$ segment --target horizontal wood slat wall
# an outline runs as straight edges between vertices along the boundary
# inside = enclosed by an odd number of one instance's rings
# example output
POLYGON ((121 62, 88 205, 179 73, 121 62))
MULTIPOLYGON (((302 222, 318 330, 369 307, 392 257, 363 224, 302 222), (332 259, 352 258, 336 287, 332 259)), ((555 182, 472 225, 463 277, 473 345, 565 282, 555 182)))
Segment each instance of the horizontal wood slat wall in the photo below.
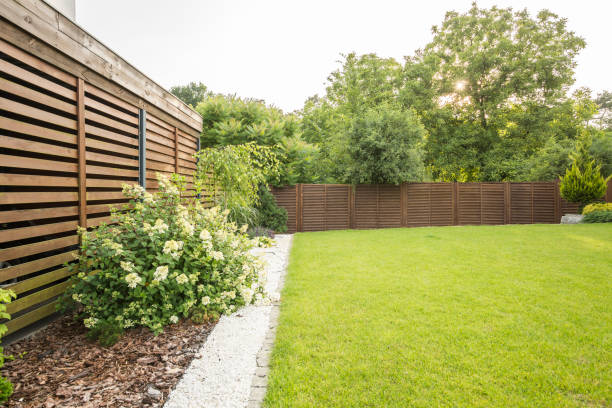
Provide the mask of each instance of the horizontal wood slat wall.
MULTIPOLYGON (((70 273, 65 264, 72 261, 78 250, 77 226, 93 227, 109 221, 109 206, 126 202, 121 192, 123 183, 139 184, 139 116, 142 108, 119 98, 115 92, 103 89, 34 56, 0 38, 0 285, 14 290, 19 297, 8 306, 13 318, 6 324, 11 333, 54 313, 57 297, 65 290, 70 273)), ((178 121, 192 122, 192 118, 180 118, 172 124, 155 113, 146 112, 146 189, 157 189, 156 172, 167 174, 177 173, 186 177, 190 193, 186 196, 193 196, 193 172, 196 167, 195 153, 198 147, 199 131, 178 121)))
MULTIPOLYGON (((271 189, 279 205, 288 211, 288 232, 319 231, 338 229, 361 229, 430 226, 527 224, 538 223, 559 223, 562 215, 578 212, 578 204, 565 202, 560 196, 558 182, 487 183, 404 183, 399 186, 389 185, 360 185, 354 186, 338 184, 300 184, 288 187, 271 189)), ((612 179, 608 185, 607 201, 611 203, 612 179)))

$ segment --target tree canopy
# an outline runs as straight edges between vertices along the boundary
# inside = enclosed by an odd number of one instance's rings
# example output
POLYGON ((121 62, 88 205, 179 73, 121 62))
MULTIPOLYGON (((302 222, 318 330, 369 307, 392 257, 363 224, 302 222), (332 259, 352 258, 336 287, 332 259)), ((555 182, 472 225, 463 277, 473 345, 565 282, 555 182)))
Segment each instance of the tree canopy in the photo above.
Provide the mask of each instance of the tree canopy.
MULTIPOLYGON (((360 55, 353 52, 341 55, 338 68, 328 75, 325 93, 308 98, 301 110, 288 114, 261 101, 230 96, 207 94, 194 105, 204 120, 202 146, 235 145, 249 142, 274 147, 282 162, 279 183, 318 182, 324 183, 375 182, 396 182, 421 180, 456 181, 543 181, 558 179, 572 163, 570 154, 581 139, 592 139, 589 150, 604 177, 612 172, 612 93, 605 91, 594 97, 588 88, 573 88, 577 54, 586 46, 585 40, 568 28, 567 20, 545 9, 533 16, 526 11, 509 8, 480 8, 475 3, 465 12, 448 12, 440 24, 432 28, 433 39, 401 62, 371 53, 360 55)), ((183 88, 195 89, 192 83, 183 88)))

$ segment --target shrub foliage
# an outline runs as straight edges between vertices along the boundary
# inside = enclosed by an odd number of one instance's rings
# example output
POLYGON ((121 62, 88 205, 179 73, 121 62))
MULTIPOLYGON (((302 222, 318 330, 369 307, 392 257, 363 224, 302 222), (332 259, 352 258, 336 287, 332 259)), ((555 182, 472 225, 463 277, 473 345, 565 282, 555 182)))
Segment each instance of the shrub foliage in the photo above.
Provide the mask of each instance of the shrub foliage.
MULTIPOLYGON (((15 293, 10 290, 0 288, 0 319, 10 319, 10 315, 6 311, 6 304, 11 302, 12 299, 16 297, 15 293)), ((13 386, 7 378, 0 376, 0 403, 6 402, 13 392, 13 386)), ((0 368, 3 367, 6 357, 3 353, 3 347, 0 346, 0 368)), ((0 324, 0 339, 7 332, 7 328, 5 324, 0 324)))
POLYGON ((61 301, 62 310, 75 309, 77 315, 92 332, 94 337, 109 333, 102 341, 108 344, 113 343, 121 330, 136 326, 145 326, 158 334, 166 326, 192 314, 214 318, 221 314, 231 312, 243 305, 265 300, 260 263, 248 252, 253 243, 246 234, 246 225, 239 229, 227 219, 228 211, 220 211, 218 207, 206 209, 197 201, 188 203, 181 200, 184 182, 174 175, 172 179, 158 175, 160 190, 154 194, 147 193, 139 186, 124 186, 124 194, 132 200, 122 211, 112 211, 114 224, 101 226, 90 232, 81 229, 81 253, 77 263, 71 266, 77 273, 61 301))

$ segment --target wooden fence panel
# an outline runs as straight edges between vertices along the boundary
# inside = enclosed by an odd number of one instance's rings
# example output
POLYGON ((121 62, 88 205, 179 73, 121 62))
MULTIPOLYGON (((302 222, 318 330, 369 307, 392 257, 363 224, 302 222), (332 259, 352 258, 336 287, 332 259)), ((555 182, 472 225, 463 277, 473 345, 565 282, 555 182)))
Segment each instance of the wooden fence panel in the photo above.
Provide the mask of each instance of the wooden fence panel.
POLYGON ((297 186, 290 186, 281 188, 273 187, 271 191, 275 198, 278 205, 281 207, 286 209, 288 214, 287 229, 288 233, 293 233, 297 232, 297 210, 298 206, 297 203, 298 197, 297 190, 298 190, 297 186))
POLYGON ((510 200, 511 204, 510 209, 511 214, 510 223, 513 224, 529 224, 533 222, 533 196, 532 183, 510 183, 510 200))
POLYGON ((54 299, 64 290, 69 271, 62 265, 73 260, 77 242, 76 231, 79 215, 78 204, 77 79, 1 40, 0 41, 0 165, 2 173, 0 179, 0 284, 15 291, 19 297, 8 306, 13 318, 7 325, 11 332, 54 312, 54 299))
POLYGON ((340 230, 350 228, 350 207, 351 187, 347 185, 326 185, 325 198, 325 211, 326 218, 325 222, 326 230, 340 230))
POLYGON ((431 213, 429 226, 444 226, 453 225, 453 183, 431 183, 430 186, 431 193, 430 194, 430 209, 431 213))
POLYGON ((482 223, 481 183, 462 183, 458 185, 458 196, 457 200, 458 214, 458 225, 478 225, 482 223))
POLYGON ((353 228, 358 229, 458 225, 490 225, 544 223, 558 223, 563 214, 578 212, 578 204, 568 203, 561 199, 557 182, 526 182, 518 183, 486 182, 482 183, 405 183, 399 186, 387 185, 331 185, 301 184, 291 187, 272 189, 278 204, 289 211, 288 232, 315 231, 353 228))
POLYGON ((378 185, 359 185, 355 187, 354 218, 354 227, 357 229, 371 229, 378 228, 378 185))
POLYGON ((378 193, 378 203, 377 224, 377 228, 397 228, 402 226, 401 190, 400 186, 390 185, 380 185, 378 193))
POLYGON ((538 183, 532 183, 533 187, 533 223, 556 223, 556 211, 555 209, 557 196, 556 191, 557 187, 555 183, 548 183, 540 182, 538 183))
POLYGON ((326 228, 326 207, 325 192, 326 186, 322 185, 306 184, 302 186, 302 218, 303 222, 302 229, 304 231, 324 231, 326 228))
POLYGON ((428 183, 410 183, 405 186, 406 195, 405 199, 406 207, 406 226, 413 227, 430 225, 430 205, 431 201, 430 197, 431 191, 431 185, 428 183))
POLYGON ((90 85, 85 85, 84 103, 85 127, 86 190, 87 210, 87 227, 99 225, 102 221, 107 223, 111 204, 117 206, 127 202, 121 191, 123 184, 138 184, 139 151, 138 128, 138 108, 127 103, 123 103, 114 96, 105 91, 90 85))
MULTIPOLYGON (((15 291, 19 297, 8 306, 13 318, 6 324, 11 333, 54 313, 57 297, 65 290, 70 273, 65 264, 73 261, 78 249, 77 226, 94 227, 109 221, 109 206, 127 202, 122 194, 122 184, 139 184, 139 144, 141 108, 118 97, 127 93, 114 93, 91 84, 0 39, 0 284, 15 291)), ((155 172, 177 173, 186 177, 189 191, 193 191, 193 172, 196 167, 195 153, 198 147, 199 131, 181 122, 180 127, 174 126, 152 114, 146 114, 147 189, 156 190, 155 172)))
POLYGON ((504 184, 500 183, 481 183, 481 223, 487 225, 499 225, 505 223, 505 191, 504 184))

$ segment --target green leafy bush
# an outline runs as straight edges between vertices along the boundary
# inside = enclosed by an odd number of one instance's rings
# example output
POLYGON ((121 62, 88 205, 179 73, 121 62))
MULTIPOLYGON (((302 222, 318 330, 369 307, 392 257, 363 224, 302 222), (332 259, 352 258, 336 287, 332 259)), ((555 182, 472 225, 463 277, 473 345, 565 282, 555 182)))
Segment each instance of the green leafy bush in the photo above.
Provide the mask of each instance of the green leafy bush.
POLYGON ((124 194, 132 200, 122 211, 113 211, 113 225, 103 225, 90 232, 81 230, 81 253, 78 263, 71 265, 78 273, 62 299, 62 310, 75 310, 76 314, 92 332, 92 336, 100 338, 105 344, 110 344, 118 338, 122 330, 136 326, 146 326, 156 334, 163 331, 163 327, 193 313, 215 315, 232 312, 241 306, 258 301, 265 302, 260 263, 248 251, 254 244, 245 233, 248 226, 238 229, 236 224, 227 220, 228 211, 220 211, 218 207, 206 209, 198 202, 182 203, 180 195, 185 183, 174 175, 171 181, 166 177, 158 175, 160 190, 154 194, 146 193, 142 187, 124 185, 124 194))
POLYGON ((612 211, 606 211, 599 210, 590 212, 583 217, 582 222, 585 223, 608 223, 612 222, 612 211))
POLYGON ((583 208, 582 214, 585 215, 595 211, 612 211, 612 203, 594 203, 588 205, 583 208))
MULTIPOLYGON (((6 311, 6 304, 11 302, 12 299, 16 297, 15 293, 13 291, 0 288, 0 319, 10 319, 10 315, 6 311)), ((8 379, 0 376, 0 403, 6 402, 13 392, 13 387, 8 379)), ((0 347, 0 368, 3 367, 5 359, 8 357, 3 354, 3 347, 0 347)), ((0 324, 0 339, 7 333, 7 328, 5 324, 0 324)))
POLYGON ((591 139, 586 137, 578 143, 576 150, 572 155, 572 164, 570 168, 566 170, 565 176, 561 178, 560 191, 562 197, 569 202, 579 203, 583 206, 598 200, 605 195, 607 187, 607 179, 602 176, 600 165, 595 165, 595 161, 590 154, 588 150, 591 145, 591 139))
POLYGON ((198 162, 195 178, 196 192, 200 194, 204 193, 208 194, 214 205, 229 210, 230 219, 240 224, 245 223, 252 224, 256 216, 255 206, 259 198, 258 192, 259 186, 271 179, 277 178, 279 173, 279 162, 275 154, 270 147, 248 143, 241 145, 234 145, 200 150, 196 155, 198 162))
POLYGON ((278 206, 275 198, 266 185, 261 185, 259 189, 259 200, 255 207, 257 213, 256 222, 256 226, 264 227, 272 230, 276 232, 282 233, 287 231, 287 223, 288 215, 286 209, 278 206))

